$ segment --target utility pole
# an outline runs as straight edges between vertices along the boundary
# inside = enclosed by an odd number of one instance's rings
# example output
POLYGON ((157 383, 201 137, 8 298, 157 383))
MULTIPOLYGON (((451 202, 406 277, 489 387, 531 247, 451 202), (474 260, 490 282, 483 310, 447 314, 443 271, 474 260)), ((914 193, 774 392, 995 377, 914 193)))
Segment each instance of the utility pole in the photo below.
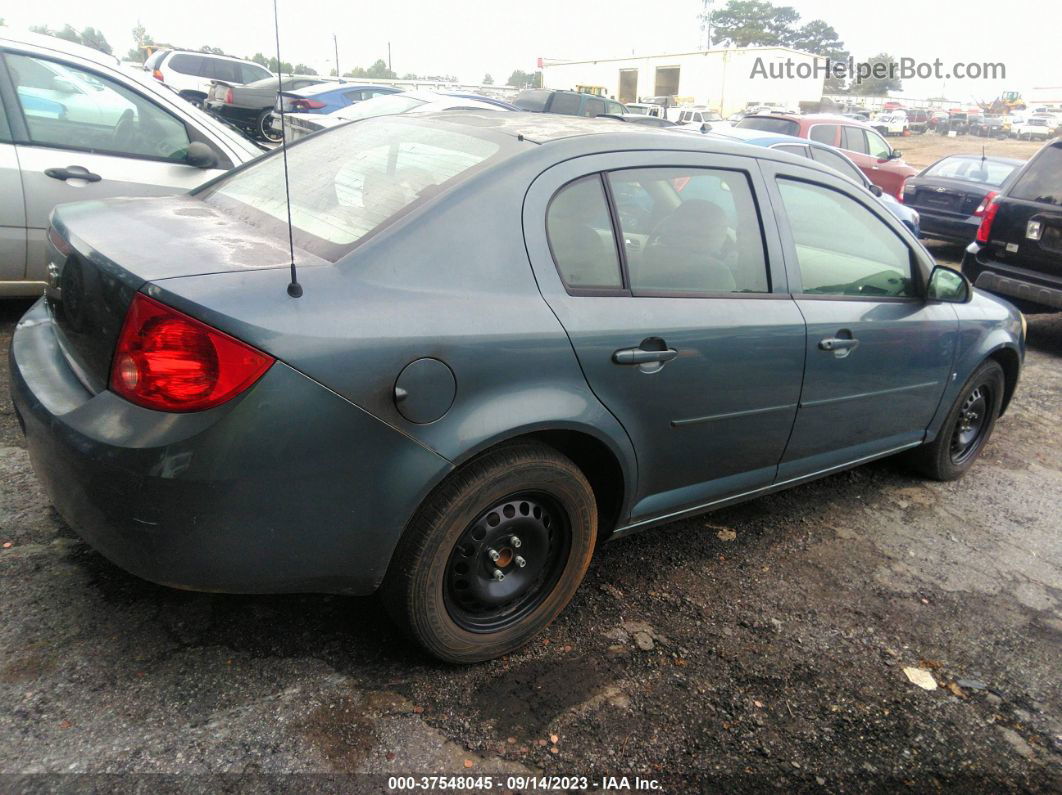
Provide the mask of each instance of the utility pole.
POLYGON ((392 72, 391 53, 391 43, 389 42, 387 43, 388 59, 388 70, 392 72))
POLYGON ((337 37, 335 33, 333 33, 334 48, 335 56, 335 61, 336 77, 340 79, 341 74, 338 56, 338 48, 337 37))

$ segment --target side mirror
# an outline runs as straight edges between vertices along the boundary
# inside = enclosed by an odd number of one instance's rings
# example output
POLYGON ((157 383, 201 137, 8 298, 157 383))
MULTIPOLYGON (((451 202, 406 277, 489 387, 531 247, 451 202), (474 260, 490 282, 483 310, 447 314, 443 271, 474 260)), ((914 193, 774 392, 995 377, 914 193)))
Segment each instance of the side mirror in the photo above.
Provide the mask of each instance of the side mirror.
POLYGON ((937 265, 932 271, 929 280, 927 290, 927 300, 949 303, 965 303, 972 299, 972 289, 970 283, 963 274, 950 268, 937 265))
POLYGON ((901 151, 895 149, 891 151, 891 152, 887 159, 887 160, 891 160, 900 159, 902 155, 901 151))
POLYGON ((218 167, 219 163, 216 153, 206 144, 200 141, 192 141, 188 146, 186 153, 185 159, 188 164, 195 167, 203 169, 209 169, 218 167))
POLYGON ((57 76, 52 80, 53 89, 59 93, 64 94, 76 94, 81 93, 75 84, 66 78, 57 76))
POLYGON ((875 184, 871 184, 869 187, 870 192, 875 196, 880 198, 883 194, 883 189, 879 186, 875 184))
POLYGON ((700 125, 700 133, 706 133, 710 132, 712 128, 710 123, 705 122, 700 125))

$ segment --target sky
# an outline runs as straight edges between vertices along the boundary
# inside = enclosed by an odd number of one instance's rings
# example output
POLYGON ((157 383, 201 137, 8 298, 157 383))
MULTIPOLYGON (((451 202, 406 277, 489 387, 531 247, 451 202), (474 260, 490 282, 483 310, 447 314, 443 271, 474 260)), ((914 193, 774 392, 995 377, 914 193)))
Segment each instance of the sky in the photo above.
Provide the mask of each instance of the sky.
MULTIPOLYGON (((704 39, 698 20, 703 0, 541 0, 523 4, 481 0, 394 0, 362 4, 343 0, 278 0, 283 61, 309 64, 325 75, 333 66, 332 33, 338 36, 340 66, 343 71, 386 57, 390 41, 393 67, 397 73, 452 74, 465 82, 479 82, 486 72, 502 84, 514 69, 533 71, 538 57, 580 60, 638 54, 655 54, 699 49, 704 39)), ((862 59, 881 52, 928 61, 939 57, 949 69, 953 62, 1002 62, 1008 71, 1006 80, 908 80, 903 93, 913 98, 943 95, 962 101, 989 100, 1003 90, 1027 91, 1034 86, 1062 86, 1062 60, 1058 56, 1060 11, 1049 24, 1031 25, 1026 21, 1043 18, 1052 0, 1008 0, 1004 7, 981 0, 891 0, 887 3, 838 3, 834 0, 791 0, 785 4, 796 8, 804 22, 820 17, 833 26, 854 56, 862 59)), ((53 28, 92 26, 102 30, 117 54, 123 55, 133 44, 131 30, 139 19, 154 40, 197 49, 203 45, 218 47, 233 55, 276 54, 271 0, 183 0, 171 3, 131 3, 124 0, 42 0, 31 4, 0 6, 0 17, 13 27, 46 24, 53 28)))

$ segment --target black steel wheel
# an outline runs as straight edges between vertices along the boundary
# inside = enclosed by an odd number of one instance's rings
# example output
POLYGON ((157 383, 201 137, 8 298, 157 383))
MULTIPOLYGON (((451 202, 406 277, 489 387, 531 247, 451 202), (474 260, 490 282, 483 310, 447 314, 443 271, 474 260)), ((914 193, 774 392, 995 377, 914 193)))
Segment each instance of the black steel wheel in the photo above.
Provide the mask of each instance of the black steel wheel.
POLYGON ((396 549, 382 589, 385 603, 394 620, 430 653, 443 661, 466 663, 482 661, 510 653, 527 643, 562 611, 574 595, 588 567, 596 541, 597 509, 594 493, 582 471, 567 457, 543 443, 524 441, 505 444, 487 452, 455 471, 428 497, 412 519, 396 549))
POLYGON ((981 364, 965 382, 933 441, 910 452, 908 461, 923 474, 936 480, 954 480, 961 476, 979 456, 990 436, 1001 408, 1005 386, 1005 377, 1001 365, 992 359, 981 364))
POLYGON ((448 563, 444 597, 448 612, 457 625, 472 632, 494 632, 512 625, 537 607, 556 584, 570 549, 570 523, 564 509, 547 494, 530 492, 515 495, 498 503, 480 514, 469 526, 455 544, 448 563))

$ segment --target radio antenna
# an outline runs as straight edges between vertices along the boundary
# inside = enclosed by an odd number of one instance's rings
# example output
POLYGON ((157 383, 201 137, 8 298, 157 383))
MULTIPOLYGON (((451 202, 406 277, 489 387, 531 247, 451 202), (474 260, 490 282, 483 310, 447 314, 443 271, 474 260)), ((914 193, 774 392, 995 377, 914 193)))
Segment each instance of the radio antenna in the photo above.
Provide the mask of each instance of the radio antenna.
POLYGON ((284 123, 283 81, 282 63, 280 47, 277 0, 273 0, 278 76, 278 91, 282 137, 281 141, 289 244, 291 281, 287 288, 288 295, 293 298, 299 298, 303 293, 302 286, 298 283, 294 249, 288 162, 286 142, 286 127, 284 123))

